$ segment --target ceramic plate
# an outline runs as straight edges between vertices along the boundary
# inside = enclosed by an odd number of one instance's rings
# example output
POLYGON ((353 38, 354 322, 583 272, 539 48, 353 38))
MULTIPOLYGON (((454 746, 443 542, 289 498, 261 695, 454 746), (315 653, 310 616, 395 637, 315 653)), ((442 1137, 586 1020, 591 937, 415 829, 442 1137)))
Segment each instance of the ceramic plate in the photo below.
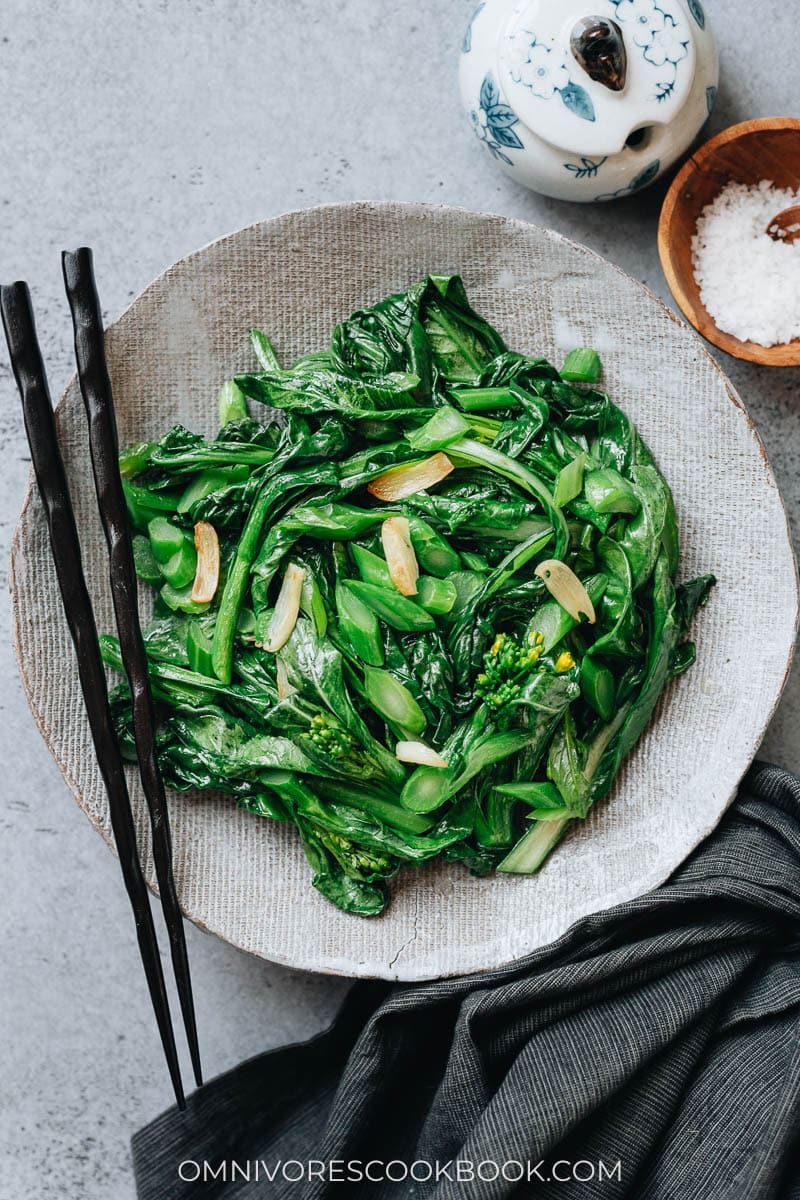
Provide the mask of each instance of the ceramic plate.
MULTIPOLYGON (((160 436, 174 421, 208 434, 215 430, 217 389, 227 377, 252 365, 246 329, 264 327, 284 360, 323 347, 334 324, 352 309, 408 286, 428 272, 461 272, 474 306, 495 324, 514 348, 560 360, 574 345, 596 346, 605 363, 605 386, 638 426, 674 489, 682 536, 682 578, 713 571, 720 579, 710 604, 697 620, 698 665, 668 690, 646 734, 621 772, 611 796, 568 836, 537 877, 474 879, 458 865, 404 871, 392 884, 393 902, 382 918, 367 920, 343 914, 315 892, 295 831, 245 814, 220 797, 170 796, 178 892, 187 917, 244 950, 294 967, 350 975, 416 980, 497 967, 553 940, 580 917, 641 894, 663 881, 717 824, 758 746, 782 691, 793 649, 798 607, 796 572, 783 505, 760 441, 735 390, 696 338, 648 291, 595 254, 544 229, 509 219, 424 205, 366 204, 327 207, 287 215, 244 229, 180 261, 148 287, 106 334, 122 444, 160 436)), ((93 757, 72 648, 59 605, 39 497, 28 494, 13 547, 14 604, 19 661, 32 712, 76 799, 108 842, 111 837, 106 799, 93 757)), ((99 627, 113 632, 103 540, 96 514, 80 396, 73 381, 59 404, 58 419, 99 627)), ((141 844, 150 856, 144 797, 130 772, 141 844)))

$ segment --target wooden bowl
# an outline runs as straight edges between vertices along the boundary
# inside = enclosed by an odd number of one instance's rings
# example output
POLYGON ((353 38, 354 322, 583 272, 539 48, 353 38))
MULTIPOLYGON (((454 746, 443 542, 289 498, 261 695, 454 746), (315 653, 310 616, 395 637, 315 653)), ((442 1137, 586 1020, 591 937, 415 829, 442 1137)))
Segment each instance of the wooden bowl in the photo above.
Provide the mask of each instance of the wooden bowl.
POLYGON ((683 313, 695 328, 711 343, 735 357, 766 366, 800 366, 800 339, 770 347, 739 339, 719 329, 702 302, 693 269, 691 244, 699 216, 730 181, 753 185, 767 178, 780 188, 800 189, 800 118, 765 118, 745 122, 727 129, 701 147, 684 166, 671 185, 661 213, 658 238, 661 263, 672 294, 683 313))

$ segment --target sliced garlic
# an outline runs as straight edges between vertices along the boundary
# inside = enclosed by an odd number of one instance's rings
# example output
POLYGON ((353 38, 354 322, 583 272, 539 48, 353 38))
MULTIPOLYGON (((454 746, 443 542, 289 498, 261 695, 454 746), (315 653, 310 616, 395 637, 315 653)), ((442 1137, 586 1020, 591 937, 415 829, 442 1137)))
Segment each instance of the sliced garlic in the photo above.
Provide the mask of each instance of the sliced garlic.
POLYGON ((392 581, 399 592, 405 596, 417 595, 417 581, 419 577, 419 567, 411 541, 409 521, 403 517, 392 517, 383 522, 381 533, 381 539, 387 564, 392 581))
POLYGON ((304 569, 291 562, 287 567, 272 617, 268 629, 268 637, 264 649, 271 653, 277 653, 288 641, 295 627, 299 613, 303 581, 306 573, 304 569))
POLYGON ((596 613, 591 600, 585 588, 577 576, 567 564, 558 560, 548 560, 541 563, 535 570, 535 574, 542 579, 547 589, 556 601, 579 623, 586 617, 590 625, 596 623, 596 613))
POLYGON ((286 667, 282 659, 278 658, 276 665, 277 694, 279 700, 285 699, 292 695, 297 693, 298 689, 290 684, 286 667))
POLYGON ((397 760, 406 763, 443 769, 447 769, 449 764, 432 748, 418 741, 402 741, 397 743, 395 752, 397 760))
POLYGON ((218 536, 213 526, 207 522, 201 521, 194 525, 194 542, 197 553, 197 566, 190 599, 197 603, 208 603, 213 600, 219 583, 220 563, 220 550, 218 536))
POLYGON ((445 454, 439 452, 425 460, 393 468, 379 476, 368 485, 368 491, 378 499, 388 502, 394 502, 429 488, 444 479, 454 468, 453 464, 445 454))

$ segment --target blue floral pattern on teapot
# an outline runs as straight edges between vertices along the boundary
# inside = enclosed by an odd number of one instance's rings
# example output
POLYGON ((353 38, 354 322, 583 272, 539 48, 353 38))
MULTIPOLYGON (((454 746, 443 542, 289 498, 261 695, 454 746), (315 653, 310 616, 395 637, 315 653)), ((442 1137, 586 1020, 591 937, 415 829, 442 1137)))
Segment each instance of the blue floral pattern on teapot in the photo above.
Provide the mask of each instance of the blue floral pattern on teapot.
POLYGON ((688 55, 690 33, 652 0, 612 0, 616 7, 616 17, 624 29, 631 28, 633 44, 642 51, 643 57, 649 64, 664 70, 664 77, 657 85, 656 99, 661 103, 674 92, 679 65, 688 55))
POLYGON ((719 83, 716 47, 700 0, 485 0, 475 8, 463 42, 460 89, 476 135, 502 169, 527 186, 558 198, 586 201, 613 199, 649 185, 689 147, 712 108, 719 83), (612 96, 603 80, 590 73, 574 48, 570 33, 580 23, 601 26, 624 44, 622 81, 612 96))

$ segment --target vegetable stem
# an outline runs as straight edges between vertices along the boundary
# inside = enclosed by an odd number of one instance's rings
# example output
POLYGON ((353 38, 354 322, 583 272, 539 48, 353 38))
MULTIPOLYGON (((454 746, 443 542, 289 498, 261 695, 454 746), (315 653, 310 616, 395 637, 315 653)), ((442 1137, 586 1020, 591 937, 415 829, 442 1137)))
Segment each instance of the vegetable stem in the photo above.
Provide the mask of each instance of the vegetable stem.
POLYGON ((562 558, 569 544, 569 534, 565 518, 554 502, 553 497, 542 481, 522 464, 497 450, 468 439, 463 439, 449 447, 450 456, 458 466, 459 462, 477 466, 484 466, 510 480, 539 501, 551 522, 556 533, 555 558, 562 558))
POLYGON ((572 823, 571 818, 552 821, 537 821, 503 860, 499 863, 497 870, 502 873, 530 875, 537 872, 561 840, 572 823))
POLYGON ((602 378, 602 363, 598 354, 594 349, 582 348, 573 350, 568 354, 561 372, 562 378, 571 382, 596 383, 602 378))

